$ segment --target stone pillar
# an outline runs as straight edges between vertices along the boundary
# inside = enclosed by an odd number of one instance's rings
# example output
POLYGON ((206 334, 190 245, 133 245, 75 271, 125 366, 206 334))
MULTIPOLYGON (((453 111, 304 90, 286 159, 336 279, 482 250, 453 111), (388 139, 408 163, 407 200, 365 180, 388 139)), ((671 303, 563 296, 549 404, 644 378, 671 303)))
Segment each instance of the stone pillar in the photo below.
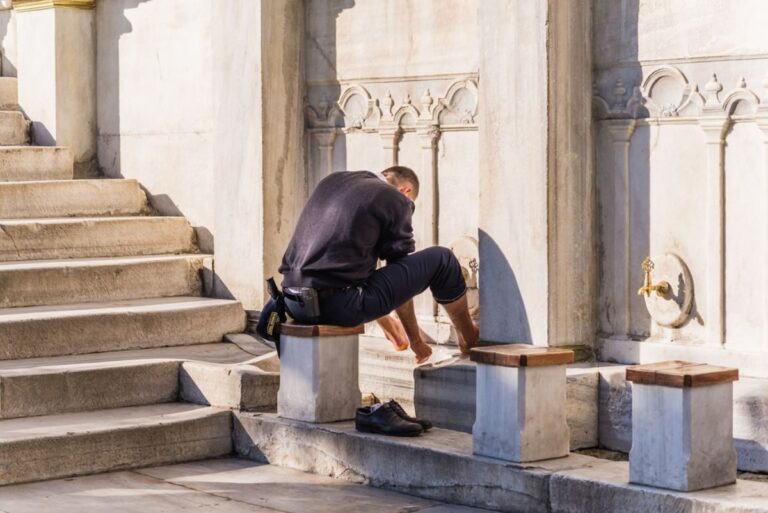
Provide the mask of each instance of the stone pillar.
POLYGON ((707 195, 706 200, 707 208, 707 250, 706 318, 707 342, 713 345, 721 345, 725 343, 725 176, 724 154, 725 138, 729 123, 727 117, 718 113, 700 119, 700 124, 706 136, 707 167, 706 171, 707 195))
POLYGON ((392 127, 379 130, 379 135, 383 144, 384 154, 384 166, 387 167, 398 165, 399 157, 399 142, 402 136, 402 130, 398 127, 392 127))
POLYGON ((35 144, 47 146, 55 145, 68 147, 73 151, 76 176, 92 176, 97 174, 96 152, 96 125, 95 0, 14 0, 13 5, 17 26, 17 67, 19 104, 32 123, 32 137, 35 144))
POLYGON ((479 4, 481 42, 479 131, 480 135, 480 259, 481 335, 483 340, 497 342, 531 342, 537 345, 591 344, 595 333, 596 255, 594 240, 595 194, 591 133, 591 3, 587 0, 556 2, 549 0, 485 0, 479 4))
POLYGON ((249 309, 261 309, 265 296, 264 279, 276 275, 282 254, 288 243, 305 196, 306 180, 303 171, 303 87, 301 57, 304 12, 302 0, 218 0, 212 29, 213 49, 217 64, 212 71, 216 99, 214 154, 214 193, 216 205, 215 234, 215 295, 236 296, 249 309))
POLYGON ((622 213, 621 222, 615 222, 612 240, 614 251, 611 261, 614 279, 619 280, 622 293, 619 304, 621 308, 616 311, 616 326, 620 329, 620 333, 628 336, 631 332, 632 325, 631 302, 635 299, 636 293, 633 289, 633 276, 631 266, 631 215, 630 166, 629 158, 630 142, 636 126, 635 119, 617 119, 604 121, 606 129, 610 134, 613 146, 614 183, 613 196, 613 211, 622 213))

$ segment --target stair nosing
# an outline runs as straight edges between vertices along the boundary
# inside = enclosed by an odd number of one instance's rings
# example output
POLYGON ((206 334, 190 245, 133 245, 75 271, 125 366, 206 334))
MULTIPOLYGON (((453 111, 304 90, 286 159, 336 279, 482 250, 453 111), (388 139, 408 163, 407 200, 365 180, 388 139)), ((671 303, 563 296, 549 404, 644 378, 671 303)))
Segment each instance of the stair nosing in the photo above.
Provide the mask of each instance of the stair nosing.
POLYGON ((0 262, 0 272, 22 270, 49 269, 79 267, 94 267, 116 265, 129 265, 178 259, 195 260, 202 260, 214 257, 213 255, 205 253, 180 253, 178 254, 142 255, 132 256, 120 256, 75 258, 10 261, 11 262, 0 262))

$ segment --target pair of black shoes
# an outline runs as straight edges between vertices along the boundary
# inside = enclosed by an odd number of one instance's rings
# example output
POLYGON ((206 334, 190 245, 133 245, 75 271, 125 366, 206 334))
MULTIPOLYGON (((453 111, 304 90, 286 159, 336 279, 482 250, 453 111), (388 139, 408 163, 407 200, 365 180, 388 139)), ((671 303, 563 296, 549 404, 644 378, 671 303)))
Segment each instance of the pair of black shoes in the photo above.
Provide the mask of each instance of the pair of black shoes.
POLYGON ((398 402, 393 399, 386 403, 377 403, 370 407, 358 408, 356 412, 355 424, 357 431, 381 434, 392 436, 417 436, 432 428, 432 424, 428 421, 419 419, 409 416, 398 402))

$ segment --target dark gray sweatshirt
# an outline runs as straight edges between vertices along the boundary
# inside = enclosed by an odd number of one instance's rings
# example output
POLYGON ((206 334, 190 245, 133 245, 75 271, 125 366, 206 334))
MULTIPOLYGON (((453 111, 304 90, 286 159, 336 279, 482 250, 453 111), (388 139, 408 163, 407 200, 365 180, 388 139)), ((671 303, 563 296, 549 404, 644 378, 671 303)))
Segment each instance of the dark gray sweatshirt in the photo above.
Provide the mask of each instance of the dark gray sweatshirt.
POLYGON ((336 172, 323 179, 311 195, 301 214, 291 241, 284 255, 279 271, 284 276, 283 287, 339 288, 359 284, 375 271, 378 259, 392 261, 414 252, 415 246, 411 221, 414 204, 394 187, 367 170, 352 172, 336 172))

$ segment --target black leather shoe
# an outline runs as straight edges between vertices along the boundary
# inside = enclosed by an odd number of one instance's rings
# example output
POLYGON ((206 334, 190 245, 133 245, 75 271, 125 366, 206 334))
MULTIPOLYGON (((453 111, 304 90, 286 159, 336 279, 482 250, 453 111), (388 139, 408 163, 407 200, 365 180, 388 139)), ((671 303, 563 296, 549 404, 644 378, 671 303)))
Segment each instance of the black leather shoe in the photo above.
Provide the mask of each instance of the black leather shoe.
POLYGON ((403 419, 409 422, 416 423, 422 426, 423 430, 427 431, 433 427, 432 423, 428 420, 424 420, 413 417, 410 416, 398 402, 393 399, 388 403, 393 410, 403 419))
POLYGON ((374 410, 370 407, 357 408, 355 422, 356 429, 362 432, 382 434, 392 436, 418 436, 424 431, 420 424, 407 421, 400 417, 389 403, 385 403, 374 410))

